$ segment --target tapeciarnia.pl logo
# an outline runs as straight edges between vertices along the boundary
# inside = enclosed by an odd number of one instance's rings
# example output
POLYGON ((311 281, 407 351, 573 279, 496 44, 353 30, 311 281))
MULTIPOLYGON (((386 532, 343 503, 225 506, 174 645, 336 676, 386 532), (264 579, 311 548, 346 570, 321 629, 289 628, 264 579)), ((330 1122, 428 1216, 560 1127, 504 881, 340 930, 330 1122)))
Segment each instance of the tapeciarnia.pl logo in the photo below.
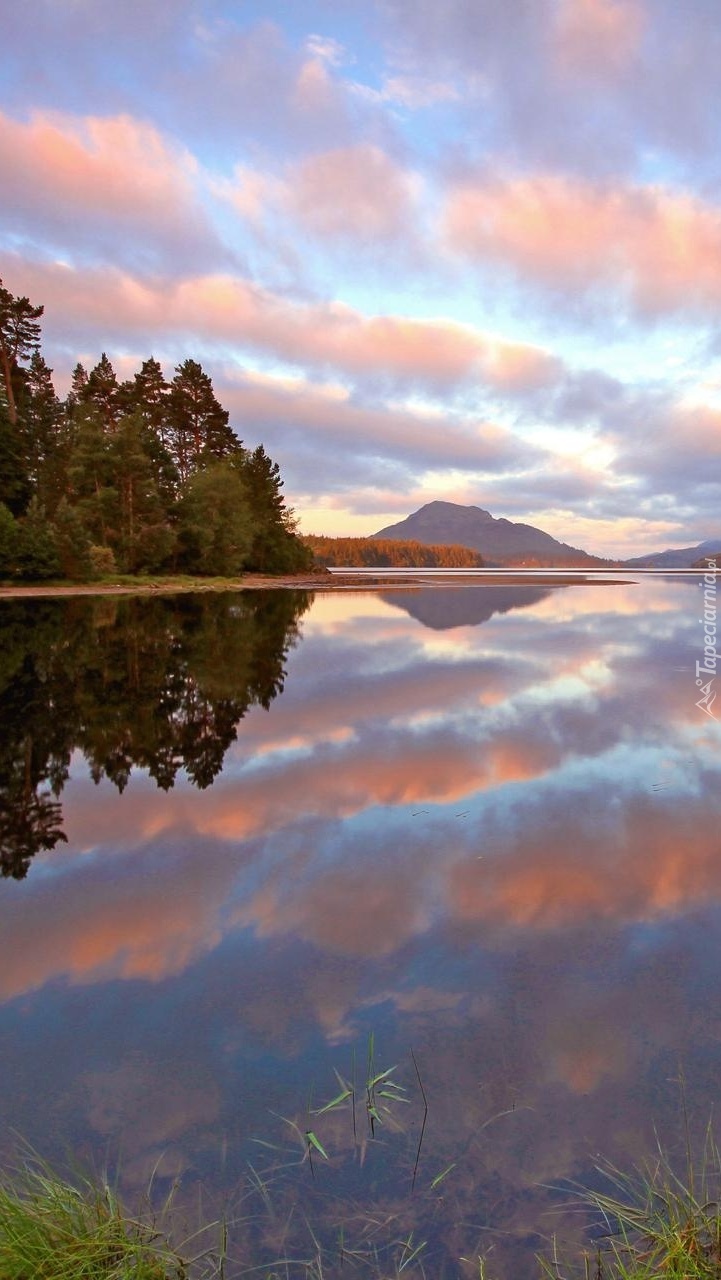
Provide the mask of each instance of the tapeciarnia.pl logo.
POLYGON ((716 559, 707 557, 707 570, 700 584, 703 589, 703 617, 699 619, 703 629, 703 663, 696 661, 696 685, 702 695, 695 705, 706 714, 716 719, 713 707, 716 697, 716 691, 713 686, 717 671, 718 654, 716 646, 717 630, 717 591, 716 582, 717 566, 716 559))

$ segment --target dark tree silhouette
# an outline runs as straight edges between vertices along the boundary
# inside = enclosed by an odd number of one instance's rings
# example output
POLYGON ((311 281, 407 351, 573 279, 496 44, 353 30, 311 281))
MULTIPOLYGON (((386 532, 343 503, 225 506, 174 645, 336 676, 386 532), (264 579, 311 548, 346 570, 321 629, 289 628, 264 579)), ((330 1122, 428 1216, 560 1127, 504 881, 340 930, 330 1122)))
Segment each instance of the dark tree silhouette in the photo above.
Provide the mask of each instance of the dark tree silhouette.
POLYGON ((13 425, 17 422, 16 390, 18 369, 22 361, 29 359, 39 346, 41 328, 39 322, 44 310, 43 306, 33 306, 27 297, 14 297, 2 284, 0 279, 0 368, 9 422, 13 425))
POLYGON ((181 768, 196 787, 207 788, 221 772, 226 751, 237 738, 239 723, 251 705, 268 706, 284 687, 286 654, 298 637, 298 621, 311 600, 306 592, 243 593, 223 595, 117 599, 81 598, 72 601, 12 602, 0 612, 0 720, 4 729, 0 745, 0 874, 22 879, 37 851, 51 849, 64 838, 60 800, 72 753, 80 748, 95 782, 107 777, 122 793, 136 767, 145 770, 163 790, 171 789, 181 768))

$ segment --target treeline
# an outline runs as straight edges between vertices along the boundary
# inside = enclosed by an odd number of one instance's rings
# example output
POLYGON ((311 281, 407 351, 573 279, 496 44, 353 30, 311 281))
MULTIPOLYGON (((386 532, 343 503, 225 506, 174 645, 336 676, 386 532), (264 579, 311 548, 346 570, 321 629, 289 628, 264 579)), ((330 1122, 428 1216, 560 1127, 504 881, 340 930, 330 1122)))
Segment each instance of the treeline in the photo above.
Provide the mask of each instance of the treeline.
POLYGON ((106 573, 177 572, 231 576, 243 571, 290 573, 310 568, 313 558, 295 533, 295 520, 284 499, 279 469, 261 446, 247 450, 229 425, 229 415, 216 398, 210 376, 191 358, 179 363, 170 382, 155 358, 146 359, 131 380, 119 381, 106 353, 90 371, 77 363, 68 397, 59 399, 40 347, 42 306, 33 306, 26 297, 15 297, 0 283, 0 577, 30 579, 65 577, 83 581, 106 573))
POLYGON ((426 545, 413 540, 401 541, 385 539, 333 537, 318 535, 303 535, 302 540, 313 553, 316 563, 330 567, 359 567, 470 568, 483 567, 484 562, 479 553, 459 545, 426 545))

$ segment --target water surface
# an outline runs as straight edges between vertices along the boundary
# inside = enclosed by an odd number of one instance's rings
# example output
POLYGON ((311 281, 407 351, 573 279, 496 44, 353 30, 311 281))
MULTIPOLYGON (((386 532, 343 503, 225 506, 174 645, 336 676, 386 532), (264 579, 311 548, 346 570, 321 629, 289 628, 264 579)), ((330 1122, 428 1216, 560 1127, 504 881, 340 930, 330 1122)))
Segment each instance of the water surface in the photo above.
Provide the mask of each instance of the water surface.
POLYGON ((491 585, 318 595, 284 592, 150 599, 3 602, 0 618, 1 813, 0 1146, 9 1151, 14 1128, 52 1158, 69 1149, 97 1162, 118 1160, 128 1188, 180 1175, 186 1191, 201 1184, 215 1203, 249 1194, 235 1244, 249 1264, 312 1255, 306 1213, 334 1271, 340 1222, 347 1248, 388 1250, 398 1260, 411 1230, 433 1274, 465 1274, 460 1258, 489 1253, 491 1275, 533 1275, 533 1255, 555 1231, 569 1241, 582 1226, 564 1212, 569 1181, 593 1181, 599 1156, 627 1166, 652 1151, 657 1130, 672 1149, 678 1145, 682 1072, 693 1129, 702 1129, 718 1096, 721 1061, 721 807, 718 721, 697 709, 693 666, 699 655, 698 580, 653 577, 633 585, 491 585), (372 1041, 376 1074, 388 1067, 409 1101, 373 1096, 382 1126, 366 1110, 367 1052, 372 1041), (334 1072, 355 1087, 355 1098, 317 1115, 342 1089, 334 1072), (310 1129, 330 1158, 306 1159, 310 1129), (250 1164, 269 1193, 247 1194, 250 1164))

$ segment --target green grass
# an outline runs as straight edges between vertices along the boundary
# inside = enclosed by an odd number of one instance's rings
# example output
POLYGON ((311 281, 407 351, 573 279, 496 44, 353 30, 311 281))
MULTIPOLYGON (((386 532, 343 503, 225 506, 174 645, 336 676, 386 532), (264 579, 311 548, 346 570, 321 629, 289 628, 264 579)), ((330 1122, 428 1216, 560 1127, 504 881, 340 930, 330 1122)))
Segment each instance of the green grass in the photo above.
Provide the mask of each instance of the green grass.
POLYGON ((62 578, 34 580, 16 578, 0 580, 0 588, 6 589, 19 588, 32 589, 38 594, 58 588, 76 588, 85 592, 104 591, 114 588, 131 588, 140 593, 155 590, 162 592, 228 590, 243 588, 255 577, 283 580, 296 578, 300 581, 318 577, 319 584, 328 585, 322 571, 316 568, 296 574, 243 572, 232 576, 222 576, 178 574, 127 574, 116 572, 82 580, 62 578))
POLYGON ((7 579, 0 579, 0 585, 4 588, 35 588, 40 590, 44 588, 69 587, 88 589, 110 587, 134 587, 140 589, 151 587, 166 588, 196 588, 206 586, 236 586, 249 575, 243 573, 231 576, 150 573, 136 574, 114 572, 95 576, 89 579, 56 578, 39 580, 33 580, 17 578, 7 579))
POLYGON ((0 1280, 186 1280, 189 1264, 178 1255, 152 1221, 143 1221, 125 1212, 113 1188, 83 1176, 71 1181, 61 1177, 40 1160, 31 1156, 11 1175, 0 1178, 0 1280))
POLYGON ((721 1158, 709 1126, 699 1169, 695 1164, 687 1137, 685 1171, 680 1176, 660 1146, 656 1158, 631 1175, 610 1167, 601 1169, 609 1188, 607 1192, 581 1192, 582 1197, 595 1213, 599 1243, 594 1253, 585 1255, 581 1267, 563 1267, 556 1256, 552 1261, 541 1260, 542 1276, 559 1280, 578 1276, 586 1280, 721 1280, 721 1158))
MULTIPOLYGON (((149 1205, 141 1214, 129 1214, 108 1182, 87 1176, 61 1177, 32 1152, 10 1173, 0 1176, 0 1280, 202 1280, 232 1280, 233 1276, 290 1277, 318 1280, 337 1273, 339 1266, 381 1280, 404 1276, 435 1278, 432 1264, 424 1258, 426 1243, 411 1233, 401 1234, 395 1214, 389 1215, 390 1238, 373 1242, 373 1231, 350 1241, 342 1228, 335 1248, 323 1247, 307 1218, 308 1248, 293 1249, 293 1255, 259 1264, 246 1258, 230 1269, 225 1223, 207 1223, 177 1247, 169 1238, 177 1224, 171 1196, 155 1215, 149 1205), (194 1240, 218 1238, 221 1246, 188 1256, 194 1240)), ((554 1249, 537 1263, 539 1280, 721 1280, 721 1159, 709 1131, 699 1173, 689 1158, 684 1176, 677 1175, 664 1152, 631 1176, 610 1168, 602 1169, 609 1190, 577 1192, 586 1210, 590 1205, 595 1221, 596 1247, 566 1260, 554 1249)), ((463 1259, 482 1280, 502 1280, 493 1272, 492 1259, 463 1259)), ((378 1073, 370 1050, 366 1089, 386 1084, 393 1069, 378 1073)), ((320 1114, 349 1102, 340 1096, 314 1113, 320 1114)), ((270 1210, 274 1210, 265 1182, 256 1179, 270 1210)), ((451 1169, 446 1169, 433 1182, 437 1185, 451 1169)))

